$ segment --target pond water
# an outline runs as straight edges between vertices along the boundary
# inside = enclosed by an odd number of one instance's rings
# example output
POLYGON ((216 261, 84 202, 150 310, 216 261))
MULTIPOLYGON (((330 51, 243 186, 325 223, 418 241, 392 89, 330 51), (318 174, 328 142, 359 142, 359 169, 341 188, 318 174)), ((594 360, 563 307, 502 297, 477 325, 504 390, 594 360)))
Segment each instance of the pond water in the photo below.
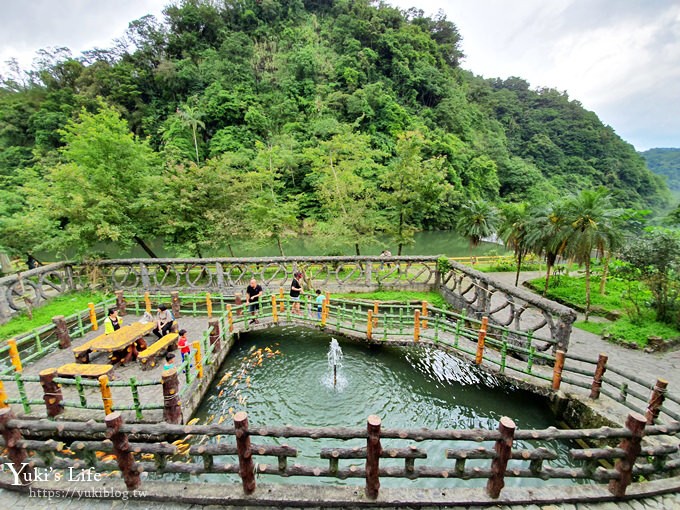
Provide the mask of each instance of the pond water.
MULTIPOLYGON (((336 426, 365 428, 367 417, 373 413, 381 418, 383 428, 472 428, 497 429, 500 417, 510 416, 519 428, 546 428, 556 423, 543 398, 502 383, 496 378, 443 351, 427 347, 403 348, 384 346, 372 347, 335 335, 343 354, 335 386, 328 357, 332 336, 322 331, 297 327, 284 327, 243 335, 226 359, 197 414, 201 424, 225 416, 228 421, 239 410, 247 411, 251 426, 275 426, 288 425, 317 427, 336 426)), ((309 465, 327 466, 328 461, 317 458, 321 447, 365 446, 365 441, 318 440, 291 438, 282 442, 299 448, 299 458, 288 461, 309 465)), ((415 445, 428 451, 428 459, 419 461, 432 466, 453 467, 455 461, 444 458, 446 448, 475 448, 479 443, 431 441, 413 442, 383 440, 383 447, 415 445)), ((338 480, 294 477, 290 479, 265 475, 272 483, 303 483, 364 484, 362 479, 338 480)), ((486 480, 421 479, 418 486, 484 485, 486 480)), ((569 444, 555 441, 547 446, 565 458, 569 444)), ((414 482, 389 478, 380 481, 385 486, 400 486, 414 482)), ((362 465, 363 461, 341 461, 341 468, 351 464, 362 465)), ((487 465, 489 461, 468 461, 468 466, 487 465)), ((522 479, 506 479, 506 485, 522 484, 522 479)), ((392 460, 387 465, 403 465, 403 460, 392 460)), ((275 459, 262 458, 259 462, 276 463, 275 459)), ((549 463, 555 467, 567 464, 556 461, 549 463)), ((538 486, 540 480, 523 481, 538 486)), ((261 444, 265 439, 257 437, 252 440, 261 444)), ((493 449, 492 442, 483 444, 493 449)))
MULTIPOLYGON (((403 247, 403 255, 446 255, 450 257, 462 257, 472 255, 479 256, 489 254, 503 254, 507 252, 502 245, 483 242, 471 251, 467 240, 452 231, 427 231, 415 233, 415 244, 403 247)), ((311 236, 300 236, 283 243, 284 253, 288 256, 355 255, 354 246, 336 244, 311 236)), ((235 257, 260 257, 279 256, 280 254, 274 241, 264 244, 245 241, 235 241, 232 245, 235 257)), ((97 245, 93 250, 108 258, 145 258, 149 256, 137 245, 123 251, 113 245, 97 245)), ((160 239, 145 240, 158 257, 179 257, 196 256, 191 253, 184 253, 163 244, 160 239)), ((366 244, 360 245, 361 255, 379 255, 382 250, 387 248, 396 256, 398 247, 385 238, 382 243, 370 245, 366 244)), ((225 247, 220 250, 206 250, 202 253, 203 257, 230 257, 229 250, 225 247)), ((42 261, 55 259, 54 255, 47 253, 37 253, 37 258, 42 261)), ((73 256, 73 253, 67 253, 66 257, 73 256)))

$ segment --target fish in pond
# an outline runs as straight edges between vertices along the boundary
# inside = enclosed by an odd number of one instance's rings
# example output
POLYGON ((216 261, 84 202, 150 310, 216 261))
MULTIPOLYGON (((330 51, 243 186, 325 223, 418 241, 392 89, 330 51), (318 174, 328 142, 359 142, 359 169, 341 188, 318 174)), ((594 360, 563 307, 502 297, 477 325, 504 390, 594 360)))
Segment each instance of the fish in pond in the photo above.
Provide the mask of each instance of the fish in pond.
POLYGON ((199 422, 199 418, 193 418, 186 424, 189 425, 193 425, 199 422))

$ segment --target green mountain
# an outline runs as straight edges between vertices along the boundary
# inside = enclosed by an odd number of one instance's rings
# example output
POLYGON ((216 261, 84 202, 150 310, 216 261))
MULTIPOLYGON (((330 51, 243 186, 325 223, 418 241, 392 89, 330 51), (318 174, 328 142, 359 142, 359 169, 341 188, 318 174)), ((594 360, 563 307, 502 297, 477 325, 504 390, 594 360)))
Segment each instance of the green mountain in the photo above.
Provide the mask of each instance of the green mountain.
POLYGON ((680 148, 654 148, 640 153, 645 160, 650 170, 654 173, 665 177, 668 185, 671 190, 680 191, 680 148))
POLYGON ((132 22, 125 36, 111 49, 93 49, 74 59, 65 48, 42 53, 37 71, 16 70, 4 79, 0 94, 0 224, 6 250, 21 251, 105 240, 129 244, 144 235, 160 236, 192 253, 223 236, 279 237, 292 230, 313 231, 355 243, 377 229, 405 239, 416 228, 450 228, 462 201, 480 197, 491 201, 546 200, 587 188, 605 185, 623 207, 660 207, 667 199, 667 186, 648 170, 641 156, 609 127, 565 93, 550 89, 533 90, 522 78, 484 80, 461 68, 461 37, 454 23, 441 14, 429 18, 419 9, 402 10, 367 0, 250 0, 218 2, 184 0, 167 7, 162 23, 149 16, 132 22), (246 195, 255 200, 246 212, 233 206, 246 195), (125 185, 140 190, 132 194, 121 193, 125 185))

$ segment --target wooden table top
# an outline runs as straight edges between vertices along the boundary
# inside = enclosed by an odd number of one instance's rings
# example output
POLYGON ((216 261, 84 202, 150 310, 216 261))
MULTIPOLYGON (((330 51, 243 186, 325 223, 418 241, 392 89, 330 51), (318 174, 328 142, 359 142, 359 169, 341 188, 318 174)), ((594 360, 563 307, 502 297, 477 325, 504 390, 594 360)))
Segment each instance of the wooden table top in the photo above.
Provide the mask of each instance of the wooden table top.
POLYGON ((124 326, 110 334, 101 335, 95 339, 90 348, 94 352, 111 352, 124 349, 133 343, 138 339, 150 333, 156 326, 155 322, 144 323, 136 322, 129 325, 124 326))

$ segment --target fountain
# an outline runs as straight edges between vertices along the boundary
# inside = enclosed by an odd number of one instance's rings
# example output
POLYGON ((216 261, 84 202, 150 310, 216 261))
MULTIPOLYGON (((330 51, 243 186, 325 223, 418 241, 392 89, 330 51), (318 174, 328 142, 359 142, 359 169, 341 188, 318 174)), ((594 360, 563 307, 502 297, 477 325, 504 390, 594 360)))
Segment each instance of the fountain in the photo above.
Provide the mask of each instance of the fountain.
POLYGON ((338 342, 334 337, 331 340, 329 351, 327 355, 329 365, 333 371, 333 387, 336 388, 337 386, 337 370, 339 366, 342 366, 342 362, 343 354, 338 342))

